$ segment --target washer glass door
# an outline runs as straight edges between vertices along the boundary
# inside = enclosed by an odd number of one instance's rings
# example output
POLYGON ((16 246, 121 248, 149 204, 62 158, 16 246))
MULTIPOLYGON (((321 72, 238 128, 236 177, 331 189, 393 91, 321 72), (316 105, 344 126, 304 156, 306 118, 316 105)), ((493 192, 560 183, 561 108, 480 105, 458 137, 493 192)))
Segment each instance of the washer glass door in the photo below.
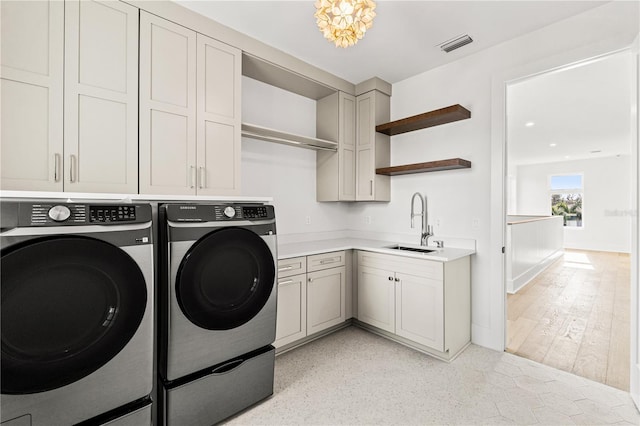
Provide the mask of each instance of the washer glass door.
POLYGON ((189 320, 200 327, 211 330, 226 330, 238 327, 255 317, 265 305, 273 291, 275 278, 275 263, 270 249, 260 236, 244 228, 231 227, 214 231, 206 235, 196 242, 186 254, 177 272, 175 288, 178 302, 182 311, 189 320))
POLYGON ((1 386, 3 394, 27 394, 50 390, 70 384, 96 371, 119 353, 131 339, 140 325, 146 308, 147 294, 144 276, 135 261, 123 250, 104 241, 80 236, 56 236, 35 239, 2 250, 0 267, 1 289, 1 386))

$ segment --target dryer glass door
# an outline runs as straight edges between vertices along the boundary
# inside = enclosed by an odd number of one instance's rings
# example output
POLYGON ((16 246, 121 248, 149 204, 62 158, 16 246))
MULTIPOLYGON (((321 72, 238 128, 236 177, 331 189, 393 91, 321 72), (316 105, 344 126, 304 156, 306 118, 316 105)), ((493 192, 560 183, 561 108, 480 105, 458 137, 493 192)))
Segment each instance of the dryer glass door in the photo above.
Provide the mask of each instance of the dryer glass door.
POLYGON ((131 339, 141 322, 146 307, 147 291, 143 274, 133 259, 118 247, 96 239, 77 236, 56 236, 37 239, 3 250, 1 256, 1 386, 3 394, 25 394, 45 391, 68 385, 94 372, 118 354, 131 339))
POLYGON ((257 315, 267 302, 274 288, 275 274, 275 263, 270 249, 260 236, 244 228, 231 227, 214 231, 204 236, 193 245, 184 258, 177 272, 176 291, 178 302, 185 316, 196 325, 209 330, 225 330, 235 328, 247 322, 257 315))

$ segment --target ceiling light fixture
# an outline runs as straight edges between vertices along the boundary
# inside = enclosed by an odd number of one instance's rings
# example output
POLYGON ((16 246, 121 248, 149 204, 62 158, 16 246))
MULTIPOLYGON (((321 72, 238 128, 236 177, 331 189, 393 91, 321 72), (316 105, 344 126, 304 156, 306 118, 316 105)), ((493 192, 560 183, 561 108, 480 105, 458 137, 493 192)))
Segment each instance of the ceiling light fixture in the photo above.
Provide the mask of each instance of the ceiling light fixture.
POLYGON ((355 44, 364 37, 366 31, 372 26, 373 20, 376 15, 375 11, 376 5, 375 1, 371 0, 317 0, 315 3, 316 10, 315 15, 317 24, 324 37, 335 44, 336 47, 341 47, 346 48, 355 44))
POLYGON ((531 127, 535 125, 535 123, 533 122, 526 122, 525 125, 527 127, 531 127))
POLYGON ((558 145, 556 143, 552 143, 548 145, 551 147, 555 147, 558 145))

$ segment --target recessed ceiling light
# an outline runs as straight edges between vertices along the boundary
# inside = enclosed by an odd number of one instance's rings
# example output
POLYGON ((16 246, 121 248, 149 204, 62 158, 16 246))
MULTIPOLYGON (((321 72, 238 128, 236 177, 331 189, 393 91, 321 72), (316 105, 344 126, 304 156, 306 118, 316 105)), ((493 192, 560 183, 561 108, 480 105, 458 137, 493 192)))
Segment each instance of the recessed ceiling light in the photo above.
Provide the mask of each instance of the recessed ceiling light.
POLYGON ((548 145, 551 147, 555 147, 558 145, 556 143, 552 143, 548 145))
POLYGON ((571 157, 569 155, 565 155, 564 158, 567 159, 571 157))
POLYGON ((535 125, 535 123, 530 121, 531 122, 526 122, 525 125, 527 127, 531 127, 535 125))

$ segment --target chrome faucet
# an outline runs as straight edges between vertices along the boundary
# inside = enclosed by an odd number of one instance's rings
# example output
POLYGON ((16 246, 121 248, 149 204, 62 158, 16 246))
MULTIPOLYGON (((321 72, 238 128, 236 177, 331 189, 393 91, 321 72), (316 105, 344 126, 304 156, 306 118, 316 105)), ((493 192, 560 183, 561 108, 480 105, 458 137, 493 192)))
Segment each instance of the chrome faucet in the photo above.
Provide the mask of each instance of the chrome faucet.
POLYGON ((428 220, 427 205, 426 198, 420 193, 417 192, 413 194, 411 201, 411 228, 414 228, 414 216, 422 216, 421 244, 419 245, 423 246, 427 246, 429 237, 433 236, 432 227, 428 224, 428 220), (421 204, 421 213, 414 213, 414 202, 416 197, 420 198, 421 204))

